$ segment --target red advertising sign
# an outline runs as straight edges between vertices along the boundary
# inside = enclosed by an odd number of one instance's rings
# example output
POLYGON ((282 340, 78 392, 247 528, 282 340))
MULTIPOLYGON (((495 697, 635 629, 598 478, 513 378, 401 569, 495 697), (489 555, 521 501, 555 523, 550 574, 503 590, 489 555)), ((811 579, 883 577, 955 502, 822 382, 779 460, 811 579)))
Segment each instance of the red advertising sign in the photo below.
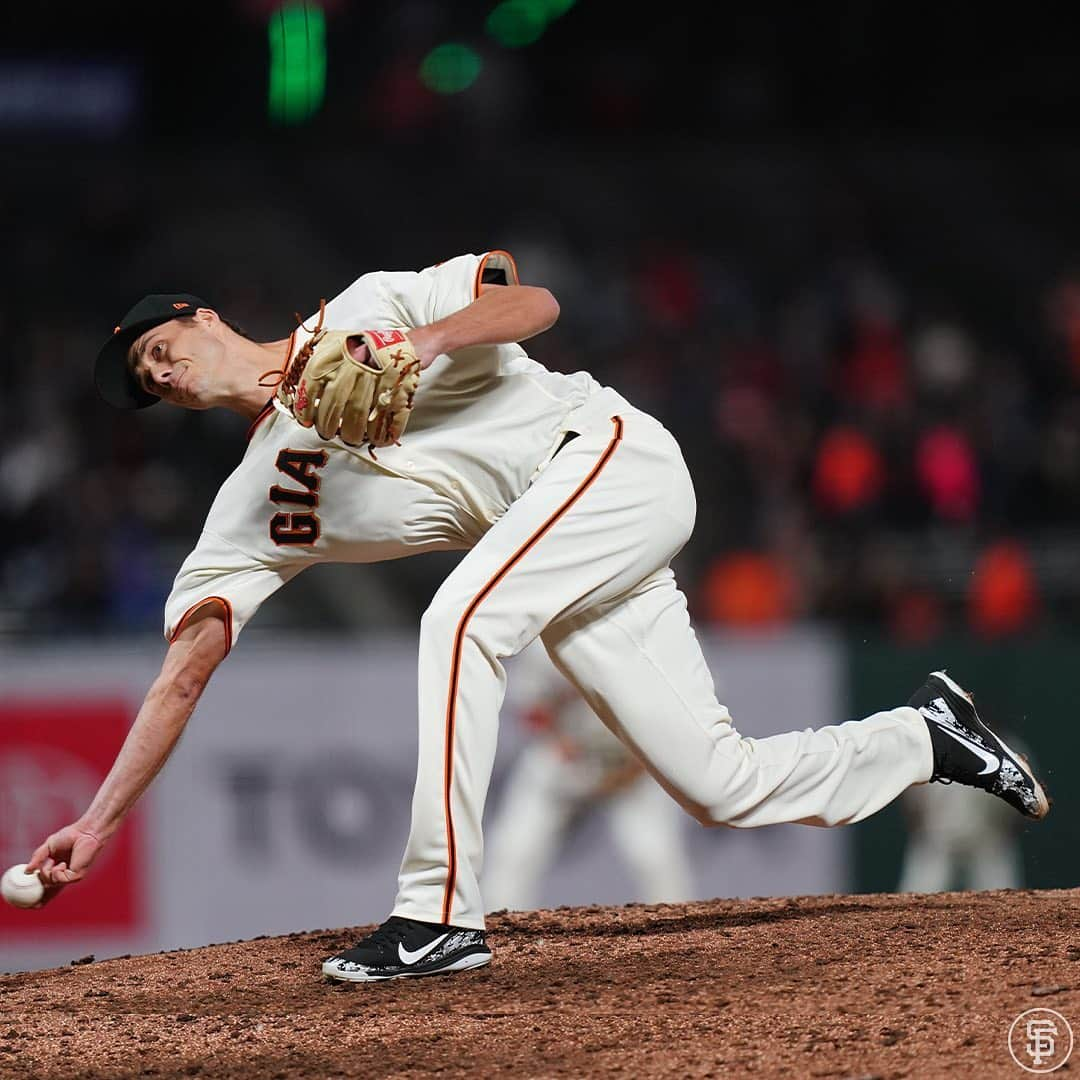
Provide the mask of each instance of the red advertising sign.
MULTIPOLYGON (((110 768, 134 717, 130 705, 117 699, 26 699, 0 702, 0 869, 28 861, 34 849, 53 831, 76 820, 84 812, 110 768)), ((43 932, 129 932, 140 928, 144 919, 146 868, 140 854, 140 824, 138 811, 130 815, 99 857, 86 880, 69 887, 42 909, 19 910, 0 901, 0 934, 7 940, 39 938, 43 932)))

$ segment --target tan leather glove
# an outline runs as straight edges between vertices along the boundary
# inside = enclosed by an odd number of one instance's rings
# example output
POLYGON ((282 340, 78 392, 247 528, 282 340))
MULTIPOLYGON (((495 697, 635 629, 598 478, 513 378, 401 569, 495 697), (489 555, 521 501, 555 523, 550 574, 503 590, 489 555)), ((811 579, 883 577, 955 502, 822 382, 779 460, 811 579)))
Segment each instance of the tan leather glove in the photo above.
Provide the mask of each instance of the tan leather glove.
POLYGON ((339 438, 350 446, 384 447, 398 442, 408 422, 420 376, 420 363, 404 329, 319 331, 306 343, 277 389, 277 396, 303 427, 314 427, 323 439, 339 438))

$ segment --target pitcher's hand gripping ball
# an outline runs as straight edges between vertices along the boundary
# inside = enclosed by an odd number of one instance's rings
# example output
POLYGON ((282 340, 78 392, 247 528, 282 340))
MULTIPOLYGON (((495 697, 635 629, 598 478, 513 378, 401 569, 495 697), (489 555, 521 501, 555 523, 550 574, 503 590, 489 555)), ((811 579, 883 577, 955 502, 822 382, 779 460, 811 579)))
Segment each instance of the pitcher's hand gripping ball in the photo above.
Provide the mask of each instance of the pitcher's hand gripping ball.
POLYGON ((278 387, 276 395, 302 426, 315 428, 323 439, 341 438, 346 444, 354 446, 384 447, 398 442, 408 423, 420 377, 420 361, 404 330, 326 331, 319 327, 298 353, 278 387))
POLYGON ((5 871, 0 882, 0 893, 8 904, 20 908, 31 908, 39 904, 44 895, 44 886, 38 874, 25 872, 26 864, 18 864, 5 871))

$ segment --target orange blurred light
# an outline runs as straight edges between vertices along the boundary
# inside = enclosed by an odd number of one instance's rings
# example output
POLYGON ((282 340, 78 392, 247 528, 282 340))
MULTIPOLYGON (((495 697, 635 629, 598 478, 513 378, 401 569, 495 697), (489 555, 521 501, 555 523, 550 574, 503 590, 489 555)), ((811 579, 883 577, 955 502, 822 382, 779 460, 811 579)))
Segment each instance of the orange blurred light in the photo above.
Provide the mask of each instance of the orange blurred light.
POLYGON ((819 446, 814 468, 813 485, 817 499, 827 510, 844 513, 859 509, 876 499, 883 485, 884 467, 879 451, 869 438, 854 428, 840 427, 828 432, 819 446))
POLYGON ((1018 542, 1007 540, 993 544, 982 553, 976 563, 968 593, 968 613, 971 626, 977 632, 985 636, 1002 636, 1021 632, 1029 628, 1037 616, 1038 604, 1038 592, 1033 568, 1027 552, 1018 542))
POLYGON ((759 552, 736 552, 716 557, 705 576, 703 586, 704 615, 711 622, 746 628, 760 628, 773 627, 790 621, 793 615, 796 587, 791 573, 774 558, 759 552))

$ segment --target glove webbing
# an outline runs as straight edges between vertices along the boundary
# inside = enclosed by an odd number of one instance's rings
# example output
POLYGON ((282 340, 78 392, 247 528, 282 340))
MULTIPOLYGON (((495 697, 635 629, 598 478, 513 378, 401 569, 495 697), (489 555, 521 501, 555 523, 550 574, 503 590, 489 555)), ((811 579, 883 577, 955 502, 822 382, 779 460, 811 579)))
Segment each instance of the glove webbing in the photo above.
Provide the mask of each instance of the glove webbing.
POLYGON ((289 393, 294 392, 318 341, 322 339, 325 314, 326 301, 324 297, 320 302, 318 320, 314 329, 309 331, 304 325, 302 315, 294 312, 298 325, 291 333, 287 347, 282 369, 269 371, 260 376, 259 386, 274 390, 283 382, 284 388, 289 393), (304 344, 290 364, 290 359, 297 329, 302 328, 312 336, 304 344))

